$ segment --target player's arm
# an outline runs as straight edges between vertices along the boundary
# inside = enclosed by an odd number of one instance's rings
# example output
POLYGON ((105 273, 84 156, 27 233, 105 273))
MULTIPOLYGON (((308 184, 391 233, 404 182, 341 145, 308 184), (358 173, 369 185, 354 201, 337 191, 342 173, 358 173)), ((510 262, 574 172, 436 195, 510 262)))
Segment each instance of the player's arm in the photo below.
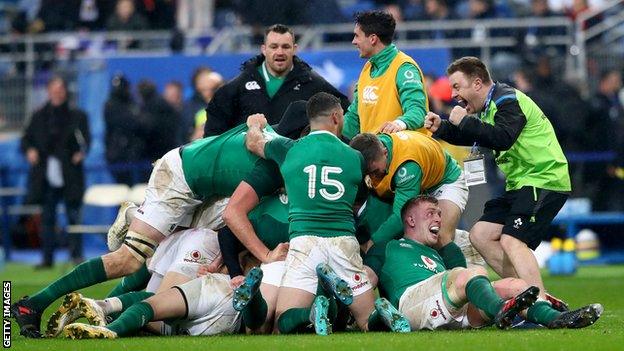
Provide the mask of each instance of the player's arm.
POLYGON ((443 121, 434 135, 452 144, 459 145, 469 146, 476 142, 481 146, 499 151, 508 150, 515 142, 526 124, 526 117, 522 111, 516 99, 508 99, 497 105, 497 111, 494 117, 494 125, 491 125, 474 116, 466 116, 462 118, 458 125, 454 125, 449 121, 443 121))
POLYGON ((279 247, 272 251, 259 239, 248 217, 249 212, 258 205, 260 198, 272 193, 282 186, 282 180, 276 165, 272 162, 265 160, 259 160, 254 168, 246 178, 239 185, 231 197, 223 214, 223 220, 240 242, 259 260, 264 263, 285 259, 286 252, 284 252, 283 247, 279 247))
POLYGON ((245 248, 242 244, 227 226, 218 231, 218 240, 224 265, 225 265, 231 278, 238 276, 244 275, 243 270, 238 259, 239 255, 245 248))
POLYGON ((427 98, 424 86, 424 81, 418 68, 411 63, 405 63, 400 66, 396 78, 396 83, 402 108, 403 114, 394 121, 405 126, 403 129, 414 130, 424 127, 424 120, 427 113, 427 98))
POLYGON ((248 130, 245 136, 245 145, 248 150, 254 154, 262 158, 265 158, 264 152, 264 148, 267 141, 263 133, 262 129, 267 123, 265 116, 262 114, 253 114, 255 115, 250 115, 247 119, 248 130))
POLYGON ((351 139, 360 132, 360 122, 358 112, 358 89, 356 85, 353 95, 353 101, 352 101, 344 115, 344 124, 342 134, 345 138, 351 139))
POLYGON ((460 133, 473 136, 473 140, 481 146, 494 150, 501 151, 508 150, 516 141, 526 124, 527 120, 526 116, 523 112, 515 96, 506 100, 497 105, 497 111, 494 117, 494 125, 486 123, 474 117, 468 118, 464 118, 458 125, 460 133))
POLYGON ((408 161, 399 167, 392 180, 395 190, 392 213, 386 221, 380 225, 376 232, 371 235, 371 240, 374 245, 384 244, 391 240, 400 236, 403 231, 403 225, 400 214, 403 206, 407 201, 419 195, 421 190, 420 186, 423 174, 421 168, 416 162, 408 161))

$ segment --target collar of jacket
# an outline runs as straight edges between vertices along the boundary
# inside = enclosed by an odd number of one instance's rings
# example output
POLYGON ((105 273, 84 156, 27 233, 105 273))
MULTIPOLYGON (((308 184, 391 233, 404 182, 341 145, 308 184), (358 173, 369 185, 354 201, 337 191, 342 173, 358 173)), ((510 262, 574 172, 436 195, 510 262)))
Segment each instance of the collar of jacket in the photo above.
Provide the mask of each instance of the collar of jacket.
POLYGON ((398 50, 395 45, 391 43, 390 45, 389 45, 378 53, 372 56, 369 60, 374 70, 378 70, 385 67, 389 66, 392 61, 396 56, 398 54, 398 50))
MULTIPOLYGON (((310 80, 312 68, 305 62, 295 55, 293 58, 293 67, 292 71, 287 74, 285 81, 288 81, 296 78, 301 81, 310 80)), ((249 74, 254 75, 258 74, 257 71, 257 67, 261 65, 265 61, 265 57, 263 54, 259 54, 246 61, 242 65, 241 70, 249 74)))

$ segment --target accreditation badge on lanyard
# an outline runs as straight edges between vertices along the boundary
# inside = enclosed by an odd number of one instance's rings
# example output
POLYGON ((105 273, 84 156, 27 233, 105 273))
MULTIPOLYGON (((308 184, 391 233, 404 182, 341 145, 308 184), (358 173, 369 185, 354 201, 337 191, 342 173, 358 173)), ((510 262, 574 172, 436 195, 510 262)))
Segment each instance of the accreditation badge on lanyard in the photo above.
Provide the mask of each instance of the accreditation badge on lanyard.
MULTIPOLYGON (((467 186, 473 186, 487 183, 485 171, 484 156, 479 150, 477 143, 476 141, 472 147, 470 153, 466 159, 464 159, 464 177, 467 186)), ((495 85, 494 84, 488 93, 484 111, 482 115, 487 115, 487 111, 489 107, 495 85)))

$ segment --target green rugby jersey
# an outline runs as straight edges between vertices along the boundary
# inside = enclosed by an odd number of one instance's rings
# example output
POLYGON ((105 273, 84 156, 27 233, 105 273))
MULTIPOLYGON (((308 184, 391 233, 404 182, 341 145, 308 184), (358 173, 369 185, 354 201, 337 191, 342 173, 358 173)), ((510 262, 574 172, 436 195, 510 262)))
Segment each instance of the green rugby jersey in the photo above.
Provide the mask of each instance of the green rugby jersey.
POLYGON ((258 205, 249 213, 248 217, 259 238, 269 249, 273 250, 279 243, 288 242, 289 240, 288 202, 288 197, 283 194, 264 197, 258 205))
MULTIPOLYGON (((521 109, 526 118, 526 124, 515 143, 508 150, 496 152, 496 163, 506 176, 506 190, 515 190, 525 186, 530 186, 557 191, 571 191, 571 185, 567 160, 560 146, 551 123, 542 111, 528 96, 516 89, 509 89, 506 94, 491 100, 486 113, 483 117, 484 122, 494 125, 494 118, 498 109, 497 105, 507 99, 517 99, 521 109)), ((503 92, 505 87, 500 87, 503 92)))
POLYGON ((386 259, 381 271, 380 279, 380 283, 383 287, 390 301, 393 305, 398 307, 400 298, 406 289, 437 274, 446 271, 443 260, 435 249, 406 238, 401 238, 403 239, 390 241, 386 247, 386 259))
MULTIPOLYGON (((181 154, 182 160, 182 166, 185 178, 190 188, 198 198, 205 199, 215 196, 230 196, 239 184, 252 169, 258 158, 245 148, 245 135, 248 129, 247 124, 242 124, 220 135, 200 139, 184 146, 181 154)), ((269 134, 274 134, 271 127, 267 126, 264 131, 269 134)))
POLYGON ((290 238, 303 235, 314 235, 324 237, 332 237, 348 235, 354 235, 354 225, 353 206, 358 192, 361 188, 364 171, 364 161, 361 154, 344 143, 329 131, 313 131, 307 136, 295 142, 287 138, 279 137, 270 140, 265 146, 265 156, 278 164, 283 178, 290 203, 289 213, 290 229, 290 238))

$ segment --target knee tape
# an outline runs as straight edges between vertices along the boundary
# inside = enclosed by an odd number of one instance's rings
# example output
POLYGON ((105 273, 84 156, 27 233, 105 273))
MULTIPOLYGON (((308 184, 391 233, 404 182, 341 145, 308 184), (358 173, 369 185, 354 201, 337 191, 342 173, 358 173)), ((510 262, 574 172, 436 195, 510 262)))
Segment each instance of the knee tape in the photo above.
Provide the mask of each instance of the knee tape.
POLYGON ((130 252, 139 262, 143 263, 149 258, 153 256, 156 248, 158 244, 153 240, 139 233, 129 230, 124 241, 124 245, 128 248, 130 252))

